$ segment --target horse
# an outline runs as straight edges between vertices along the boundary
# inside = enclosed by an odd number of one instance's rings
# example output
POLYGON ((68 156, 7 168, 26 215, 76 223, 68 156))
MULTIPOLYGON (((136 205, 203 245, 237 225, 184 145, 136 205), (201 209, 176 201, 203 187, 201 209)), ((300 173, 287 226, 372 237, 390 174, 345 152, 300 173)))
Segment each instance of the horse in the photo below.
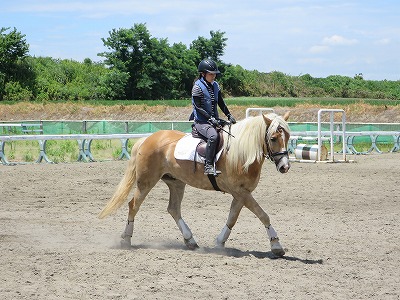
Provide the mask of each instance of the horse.
MULTIPOLYGON (((222 173, 215 177, 215 181, 222 192, 230 194, 233 198, 226 223, 216 239, 216 247, 224 247, 243 207, 247 208, 256 215, 265 227, 269 240, 272 253, 279 257, 284 256, 285 252, 267 214, 252 196, 252 192, 258 185, 263 162, 268 159, 275 163, 277 170, 281 173, 287 173, 290 167, 287 147, 290 135, 290 130, 287 122, 289 111, 283 117, 273 113, 245 118, 234 124, 226 124, 223 128, 223 151, 215 165, 222 173)), ((186 133, 174 130, 160 130, 147 137, 139 139, 132 147, 131 156, 127 164, 126 170, 112 197, 99 214, 98 218, 103 218, 115 212, 126 200, 131 190, 135 187, 132 198, 129 202, 128 220, 121 236, 123 245, 130 247, 134 228, 134 220, 137 213, 146 196, 159 180, 165 182, 170 191, 167 211, 174 219, 183 237, 185 245, 192 250, 199 247, 189 227, 181 216, 181 205, 186 185, 205 190, 211 190, 215 189, 208 176, 204 175, 202 168, 193 168, 194 161, 176 159, 173 154, 177 143, 186 133)))

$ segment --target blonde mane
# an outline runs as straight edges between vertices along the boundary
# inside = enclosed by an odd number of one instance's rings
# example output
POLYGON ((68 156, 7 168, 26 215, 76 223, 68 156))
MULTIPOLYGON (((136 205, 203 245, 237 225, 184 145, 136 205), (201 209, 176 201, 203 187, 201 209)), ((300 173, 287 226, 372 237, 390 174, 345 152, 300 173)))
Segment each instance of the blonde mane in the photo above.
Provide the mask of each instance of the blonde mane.
MULTIPOLYGON (((267 128, 267 125, 262 115, 254 117, 248 117, 231 126, 231 134, 236 137, 228 137, 228 133, 224 133, 224 148, 226 152, 227 163, 226 167, 239 173, 247 172, 250 165, 256 161, 261 162, 264 154, 265 140, 265 136, 267 128)), ((267 136, 268 140, 272 134, 281 126, 286 132, 289 132, 289 128, 287 122, 280 116, 274 113, 266 114, 267 118, 272 121, 268 129, 267 136)))

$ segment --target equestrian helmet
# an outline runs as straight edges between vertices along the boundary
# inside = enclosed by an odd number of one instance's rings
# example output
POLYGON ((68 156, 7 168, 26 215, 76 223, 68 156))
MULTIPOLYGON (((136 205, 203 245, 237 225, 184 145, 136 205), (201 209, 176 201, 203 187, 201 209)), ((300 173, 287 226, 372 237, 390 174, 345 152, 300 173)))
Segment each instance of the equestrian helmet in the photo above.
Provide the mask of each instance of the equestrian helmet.
POLYGON ((198 71, 201 73, 206 73, 219 74, 220 72, 218 69, 216 62, 210 59, 205 59, 201 61, 198 66, 198 71))

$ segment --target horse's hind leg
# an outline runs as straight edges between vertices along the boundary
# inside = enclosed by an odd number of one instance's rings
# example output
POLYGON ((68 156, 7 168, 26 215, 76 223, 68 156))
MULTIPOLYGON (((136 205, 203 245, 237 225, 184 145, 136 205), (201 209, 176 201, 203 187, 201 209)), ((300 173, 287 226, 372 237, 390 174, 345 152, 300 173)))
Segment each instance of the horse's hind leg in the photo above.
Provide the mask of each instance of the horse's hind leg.
POLYGON ((121 245, 125 247, 131 247, 131 239, 133 234, 134 224, 134 219, 139 210, 139 209, 145 198, 152 188, 154 187, 158 180, 155 179, 151 181, 140 181, 135 189, 133 197, 128 204, 129 209, 128 214, 128 220, 124 230, 121 236, 122 240, 121 245))
POLYGON ((174 219, 176 223, 182 234, 185 243, 188 248, 192 250, 198 248, 198 245, 194 238, 192 233, 190 229, 183 219, 181 215, 181 204, 184 194, 185 186, 186 184, 176 179, 171 178, 167 177, 164 177, 163 180, 167 185, 169 187, 170 193, 168 209, 167 209, 170 214, 174 219))
POLYGON ((138 211, 140 206, 143 202, 145 197, 138 197, 134 196, 128 204, 129 209, 128 214, 128 220, 124 230, 120 237, 122 238, 121 245, 124 247, 130 247, 131 245, 131 239, 133 234, 134 224, 134 218, 138 211))

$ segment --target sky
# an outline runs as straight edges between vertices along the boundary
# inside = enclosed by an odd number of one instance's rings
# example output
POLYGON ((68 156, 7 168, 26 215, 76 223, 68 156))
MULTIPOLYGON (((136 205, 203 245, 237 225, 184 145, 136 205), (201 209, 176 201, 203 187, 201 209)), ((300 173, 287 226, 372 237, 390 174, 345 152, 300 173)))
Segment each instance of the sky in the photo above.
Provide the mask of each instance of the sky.
POLYGON ((264 72, 278 71, 294 76, 309 74, 313 77, 326 77, 332 75, 339 75, 353 77, 361 72, 366 80, 400 80, 400 1, 396 0, 369 1, 299 0, 254 0, 244 1, 228 0, 202 1, 180 0, 130 0, 115 0, 111 1, 97 0, 74 1, 64 0, 0 0, 0 27, 14 27, 24 35, 29 46, 29 55, 82 61, 87 57, 97 62, 102 60, 98 53, 107 51, 101 39, 109 37, 111 29, 132 28, 135 23, 145 23, 152 37, 167 38, 170 44, 181 42, 189 46, 191 42, 201 36, 210 39, 210 31, 223 31, 228 41, 221 61, 241 66, 246 69, 264 72))

